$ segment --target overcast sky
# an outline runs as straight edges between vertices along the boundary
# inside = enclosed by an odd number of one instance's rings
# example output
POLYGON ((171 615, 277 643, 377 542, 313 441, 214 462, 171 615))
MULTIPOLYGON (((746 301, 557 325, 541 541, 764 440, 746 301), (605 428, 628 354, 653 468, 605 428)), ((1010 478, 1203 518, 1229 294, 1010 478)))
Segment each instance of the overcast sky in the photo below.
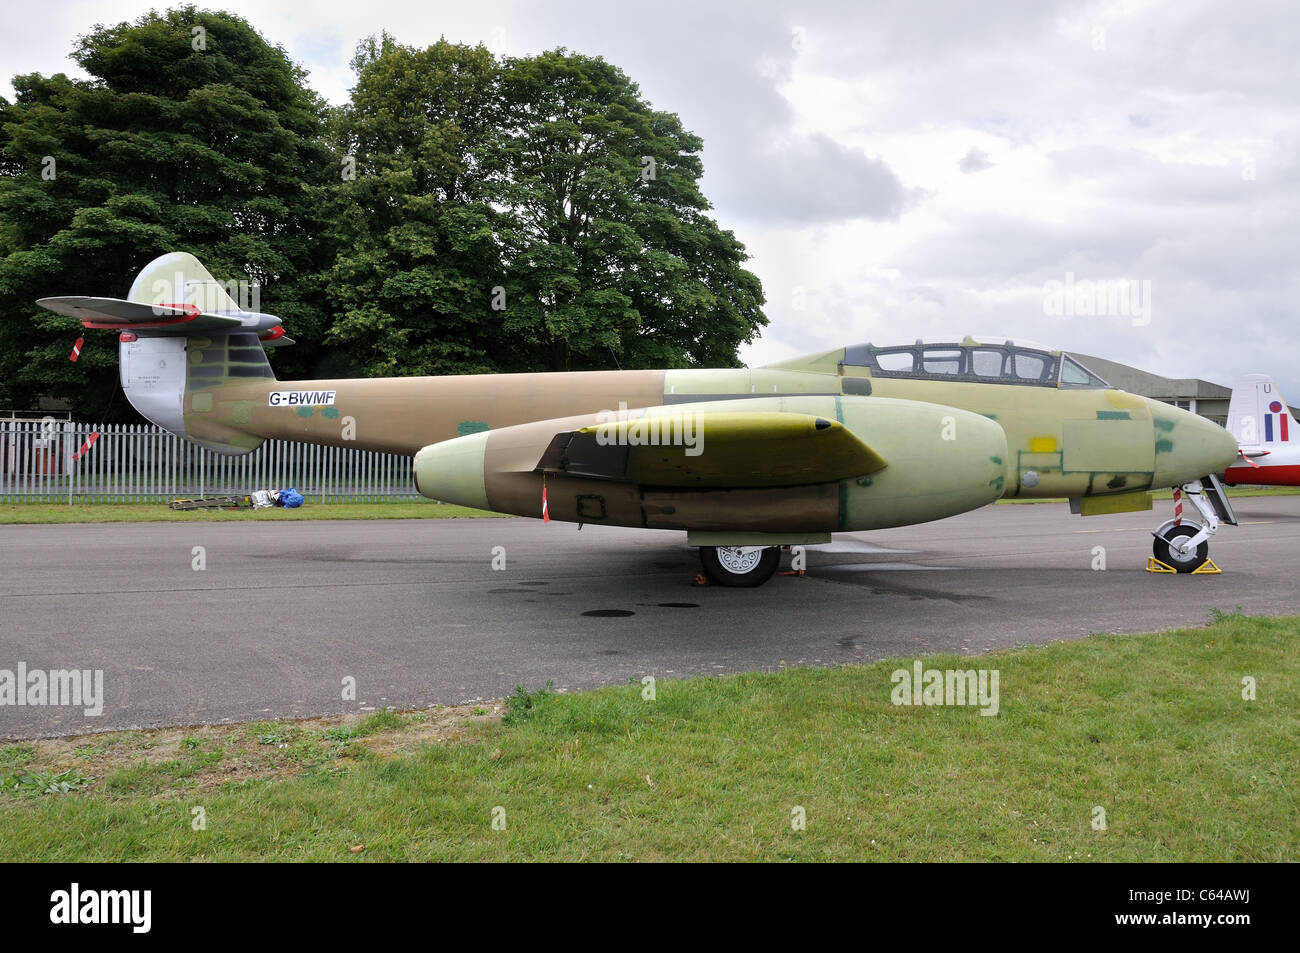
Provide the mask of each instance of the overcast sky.
MULTIPOLYGON (((968 334, 1019 337, 1107 357, 1170 376, 1230 382, 1237 373, 1274 374, 1293 404, 1300 400, 1298 138, 1300 122, 1300 9, 1287 2, 961 2, 756 2, 567 0, 560 2, 337 0, 231 0, 210 6, 239 13, 310 72, 309 82, 332 103, 344 102, 353 79, 347 65, 358 39, 385 28, 402 43, 483 42, 499 53, 524 55, 559 46, 604 57, 625 70, 655 107, 677 113, 704 142, 705 189, 719 221, 746 244, 767 296, 768 329, 741 354, 751 366, 867 339, 879 344, 968 334), (1123 279, 1138 314, 1087 314, 1085 281, 1113 291, 1123 279), (1085 298, 1065 300, 1066 280, 1085 298)), ((77 72, 68 55, 75 35, 164 6, 135 0, 43 0, 26 20, 9 14, 0 44, 1 94, 15 72, 77 72)))

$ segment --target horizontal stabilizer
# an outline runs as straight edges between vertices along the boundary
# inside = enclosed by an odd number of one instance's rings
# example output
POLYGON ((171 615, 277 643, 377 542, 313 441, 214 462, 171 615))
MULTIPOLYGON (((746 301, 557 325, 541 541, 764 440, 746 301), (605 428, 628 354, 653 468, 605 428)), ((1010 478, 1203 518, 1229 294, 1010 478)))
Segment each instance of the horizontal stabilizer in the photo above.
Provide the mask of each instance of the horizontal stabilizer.
POLYGON ((673 408, 651 408, 641 415, 557 434, 535 468, 542 472, 651 486, 729 488, 775 487, 823 483, 869 474, 884 468, 887 462, 840 423, 819 416, 785 412, 693 412, 680 406, 673 408))
POLYGON ((204 331, 233 330, 241 327, 242 323, 236 316, 204 315, 197 306, 184 304, 146 304, 118 299, 81 296, 41 298, 37 303, 48 310, 79 320, 87 328, 122 330, 160 329, 181 325, 174 333, 188 334, 204 331))
POLYGON ((279 319, 272 315, 242 311, 219 313, 202 311, 197 305, 184 303, 166 304, 148 304, 121 299, 81 296, 39 298, 37 303, 48 310, 80 321, 85 328, 124 331, 143 331, 152 336, 183 336, 244 330, 259 334, 266 346, 281 346, 293 343, 279 326, 279 319))

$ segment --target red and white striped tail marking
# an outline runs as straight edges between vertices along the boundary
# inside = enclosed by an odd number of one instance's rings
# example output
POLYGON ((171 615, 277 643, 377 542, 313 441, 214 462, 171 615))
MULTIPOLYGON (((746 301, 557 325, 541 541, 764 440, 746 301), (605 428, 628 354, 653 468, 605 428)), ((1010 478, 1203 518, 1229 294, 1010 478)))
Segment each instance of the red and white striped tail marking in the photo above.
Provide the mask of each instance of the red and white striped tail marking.
POLYGON ((100 435, 100 431, 94 431, 89 436, 86 442, 82 445, 80 449, 73 454, 73 460, 77 461, 90 450, 93 445, 98 439, 100 435))
POLYGON ((1183 505, 1181 488, 1175 488, 1173 491, 1173 496, 1175 503, 1174 522, 1176 526, 1181 524, 1183 505))
POLYGON ((71 353, 69 359, 72 362, 76 362, 81 354, 81 350, 84 344, 84 337, 79 337, 75 342, 71 353))

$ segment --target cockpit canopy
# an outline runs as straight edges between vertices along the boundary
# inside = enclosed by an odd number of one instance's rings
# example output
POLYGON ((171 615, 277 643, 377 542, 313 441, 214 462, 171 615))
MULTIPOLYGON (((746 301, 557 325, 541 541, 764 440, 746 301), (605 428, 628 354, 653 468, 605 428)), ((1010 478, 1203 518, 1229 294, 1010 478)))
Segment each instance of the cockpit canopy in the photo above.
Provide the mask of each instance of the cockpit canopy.
POLYGON ((901 378, 1062 387, 1107 387, 1111 386, 1065 353, 1030 344, 1020 344, 1010 340, 998 341, 968 337, 957 343, 918 341, 912 345, 878 346, 869 343, 845 347, 842 365, 846 368, 865 368, 872 378, 901 378))

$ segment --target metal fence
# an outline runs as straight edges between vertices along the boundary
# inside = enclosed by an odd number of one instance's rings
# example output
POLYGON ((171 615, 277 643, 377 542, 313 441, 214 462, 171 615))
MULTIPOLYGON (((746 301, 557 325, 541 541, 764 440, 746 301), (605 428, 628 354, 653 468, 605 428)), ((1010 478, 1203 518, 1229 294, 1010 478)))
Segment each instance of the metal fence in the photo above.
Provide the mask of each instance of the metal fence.
POLYGON ((42 419, 0 419, 0 501, 94 502, 137 502, 201 496, 242 495, 256 490, 294 487, 309 500, 319 502, 376 502, 421 500, 413 485, 410 456, 349 449, 323 447, 270 439, 254 452, 234 457, 213 453, 152 425, 90 425, 46 417, 42 419))

